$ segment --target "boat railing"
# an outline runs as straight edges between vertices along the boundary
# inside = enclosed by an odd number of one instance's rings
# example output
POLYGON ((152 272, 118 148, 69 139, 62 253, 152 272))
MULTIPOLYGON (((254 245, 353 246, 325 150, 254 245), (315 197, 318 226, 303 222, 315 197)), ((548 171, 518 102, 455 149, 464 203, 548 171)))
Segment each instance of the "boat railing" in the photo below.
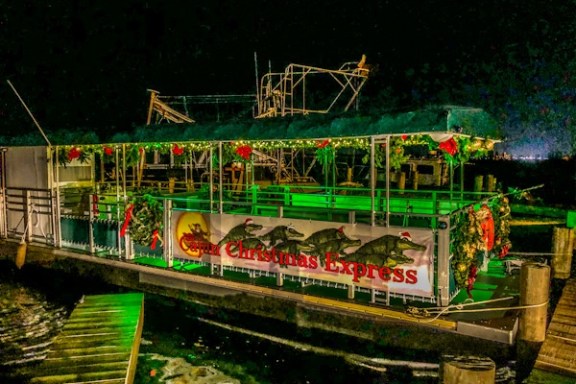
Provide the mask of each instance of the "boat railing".
POLYGON ((54 220, 57 205, 55 196, 50 189, 6 187, 3 191, 2 197, 0 195, 1 213, 0 217, 2 220, 0 234, 3 238, 15 238, 21 241, 41 243, 51 245, 56 245, 55 239, 57 235, 57 227, 54 220))

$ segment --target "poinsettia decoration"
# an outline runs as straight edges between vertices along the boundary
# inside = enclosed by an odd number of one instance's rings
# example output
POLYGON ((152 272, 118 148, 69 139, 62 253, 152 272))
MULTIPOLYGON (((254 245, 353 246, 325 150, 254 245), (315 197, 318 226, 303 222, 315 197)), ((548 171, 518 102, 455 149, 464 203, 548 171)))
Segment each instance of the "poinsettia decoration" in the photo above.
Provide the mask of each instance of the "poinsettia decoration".
POLYGON ((104 146, 103 149, 103 153, 107 156, 112 156, 114 153, 114 149, 108 146, 104 146))
POLYGON ((66 165, 75 160, 76 160, 82 163, 87 162, 93 152, 93 147, 87 147, 73 146, 71 147, 59 147, 57 154, 59 164, 66 166, 66 165))
POLYGON ((453 137, 450 137, 449 139, 442 142, 438 145, 438 149, 439 149, 449 154, 449 155, 454 156, 458 151, 458 145, 456 141, 453 137))
POLYGON ((73 147, 69 150, 68 155, 68 160, 71 161, 80 158, 81 152, 77 147, 73 147))
POLYGON ((235 150, 236 155, 240 156, 242 159, 247 161, 250 160, 250 157, 253 151, 252 147, 247 144, 245 144, 237 147, 235 150))
POLYGON ((177 144, 173 144, 172 149, 172 153, 176 156, 182 156, 184 152, 184 147, 182 147, 177 144))

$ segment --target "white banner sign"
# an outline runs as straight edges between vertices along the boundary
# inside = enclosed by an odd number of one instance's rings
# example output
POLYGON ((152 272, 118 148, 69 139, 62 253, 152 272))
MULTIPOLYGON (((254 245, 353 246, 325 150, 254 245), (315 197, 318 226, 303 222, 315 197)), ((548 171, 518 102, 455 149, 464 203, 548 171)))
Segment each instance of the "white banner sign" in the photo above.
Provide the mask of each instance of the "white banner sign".
POLYGON ((401 294, 429 297, 433 295, 433 261, 434 239, 432 230, 419 228, 387 227, 377 227, 361 224, 345 224, 315 221, 254 216, 204 214, 193 212, 175 212, 173 216, 174 240, 174 256, 218 264, 291 275, 376 289, 401 294))

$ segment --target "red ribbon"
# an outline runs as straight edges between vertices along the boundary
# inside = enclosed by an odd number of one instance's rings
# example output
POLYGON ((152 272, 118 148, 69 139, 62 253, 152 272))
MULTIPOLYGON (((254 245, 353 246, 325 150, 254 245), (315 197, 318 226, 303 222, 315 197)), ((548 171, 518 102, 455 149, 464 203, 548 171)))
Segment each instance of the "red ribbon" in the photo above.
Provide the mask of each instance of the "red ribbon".
POLYGON ((467 282, 468 284, 466 289, 468 297, 472 299, 473 297, 471 292, 473 289, 474 284, 477 276, 477 273, 478 269, 476 265, 471 265, 470 270, 469 268, 469 273, 467 282))
POLYGON ((121 229, 120 234, 123 238, 124 237, 130 221, 132 216, 132 213, 134 206, 133 204, 130 204, 126 210, 125 213, 125 219, 121 229))
POLYGON ((158 231, 157 229, 153 231, 152 238, 152 242, 150 247, 153 251, 156 247, 157 241, 159 236, 158 231))
POLYGON ((99 199, 97 195, 95 194, 93 195, 92 196, 92 209, 94 214, 97 215, 99 214, 99 210, 98 205, 99 199))

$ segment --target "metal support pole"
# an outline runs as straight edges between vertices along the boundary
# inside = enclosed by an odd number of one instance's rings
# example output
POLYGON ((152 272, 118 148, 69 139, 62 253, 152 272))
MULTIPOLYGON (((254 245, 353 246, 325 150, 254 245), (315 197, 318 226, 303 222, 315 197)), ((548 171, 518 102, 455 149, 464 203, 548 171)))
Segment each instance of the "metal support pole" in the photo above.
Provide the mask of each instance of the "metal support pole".
POLYGON ((218 207, 218 213, 221 214, 223 213, 223 196, 224 198, 223 189, 223 166, 222 162, 223 158, 223 143, 220 141, 218 144, 219 167, 219 177, 218 181, 219 185, 218 190, 218 198, 219 202, 218 207))
POLYGON ((24 218, 23 222, 24 226, 23 238, 29 243, 31 240, 31 225, 30 227, 31 219, 31 209, 30 192, 29 190, 25 190, 24 202, 24 218))
POLYGON ((375 208, 376 204, 375 203, 375 196, 376 196, 375 192, 377 173, 375 165, 375 138, 372 136, 370 139, 370 185, 371 207, 371 218, 370 220, 371 226, 375 226, 376 219, 375 208))
MULTIPOLYGON (((53 182, 56 184, 55 193, 52 204, 53 206, 53 218, 55 225, 55 245, 59 249, 62 245, 62 239, 61 216, 61 206, 60 204, 61 200, 59 182, 59 162, 57 154, 59 149, 57 145, 54 150, 55 151, 48 150, 52 157, 55 157, 56 161, 51 163, 53 165, 54 173, 54 178, 53 182)), ((50 186, 53 187, 53 184, 50 186)))
POLYGON ((391 137, 388 135, 386 138, 386 150, 385 154, 386 160, 386 227, 390 227, 390 169, 390 155, 391 137))
POLYGON ((94 255, 95 253, 94 229, 95 211, 94 213, 95 200, 97 203, 98 196, 94 194, 90 194, 89 197, 90 201, 89 216, 89 232, 88 236, 89 242, 89 250, 90 254, 94 255))
MULTIPOLYGON (((119 155, 118 151, 115 151, 115 155, 116 159, 115 158, 116 170, 116 211, 117 233, 117 249, 118 257, 122 257, 122 238, 120 233, 122 224, 120 213, 122 211, 120 203, 121 202, 120 197, 120 186, 119 175, 120 171, 118 166, 119 162, 119 155)), ((126 202, 125 199, 122 199, 122 203, 125 205, 126 202)), ((121 148, 124 149, 124 144, 121 148)))
POLYGON ((0 152, 0 237, 7 238, 7 221, 6 196, 6 184, 5 180, 6 164, 6 158, 5 154, 7 150, 6 148, 2 148, 0 152))
POLYGON ((438 283, 437 292, 437 300, 440 306, 447 306, 450 302, 450 288, 449 284, 450 278, 450 216, 442 216, 438 222, 438 253, 437 257, 438 261, 437 268, 437 279, 438 283))
POLYGON ((164 200, 164 229, 163 234, 164 244, 163 246, 164 258, 168 268, 173 268, 173 249, 172 226, 172 210, 173 204, 172 200, 164 200))

